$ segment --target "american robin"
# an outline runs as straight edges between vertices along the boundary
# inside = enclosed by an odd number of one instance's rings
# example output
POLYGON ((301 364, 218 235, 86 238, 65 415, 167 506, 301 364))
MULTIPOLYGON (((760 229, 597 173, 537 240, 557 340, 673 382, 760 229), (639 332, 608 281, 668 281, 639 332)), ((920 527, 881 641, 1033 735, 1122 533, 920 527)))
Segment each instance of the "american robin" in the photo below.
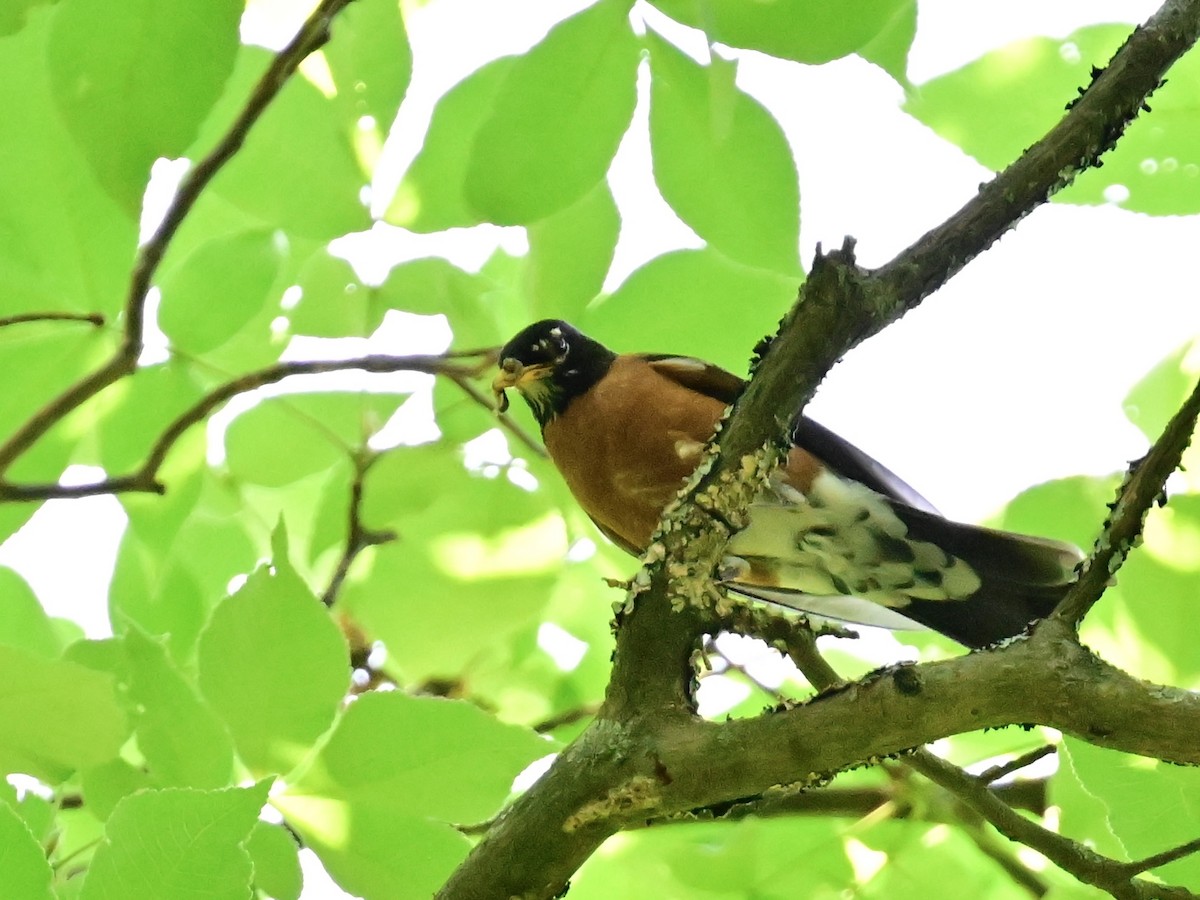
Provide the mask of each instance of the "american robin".
MULTIPOLYGON (((982 647, 1022 632, 1029 623, 1050 613, 1071 582, 1081 552, 1070 544, 949 521, 885 466, 811 419, 799 415, 791 428, 792 448, 762 497, 751 506, 748 525, 730 539, 721 575, 727 588, 743 595, 840 620, 904 629, 918 622, 970 647, 982 647)), ((662 512, 694 469, 723 412, 745 386, 741 378, 697 358, 653 354, 617 354, 560 320, 543 320, 523 329, 502 348, 494 389, 500 409, 507 409, 507 388, 518 389, 539 423, 547 451, 577 501, 605 535, 625 550, 638 555, 647 548, 662 512)))

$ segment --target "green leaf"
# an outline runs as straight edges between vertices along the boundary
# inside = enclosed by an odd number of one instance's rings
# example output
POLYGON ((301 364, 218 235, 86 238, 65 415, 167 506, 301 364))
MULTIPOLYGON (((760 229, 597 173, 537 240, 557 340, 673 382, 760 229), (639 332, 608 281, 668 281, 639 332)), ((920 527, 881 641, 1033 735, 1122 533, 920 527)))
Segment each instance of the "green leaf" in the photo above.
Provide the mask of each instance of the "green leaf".
POLYGON ((26 16, 34 7, 57 1, 55 0, 9 0, 0 10, 0 38, 20 30, 24 25, 26 16))
POLYGON ((333 37, 323 50, 337 90, 337 100, 343 109, 348 126, 357 128, 361 117, 371 116, 375 121, 374 131, 382 137, 386 135, 397 112, 411 78, 412 54, 397 0, 357 0, 339 15, 333 26, 333 37))
POLYGON ((237 0, 216 0, 202 4, 156 0, 127 0, 115 6, 102 0, 74 0, 61 6, 54 21, 48 57, 56 102, 66 124, 102 184, 130 214, 138 214, 152 163, 156 158, 180 156, 196 136, 198 128, 217 99, 234 63, 242 3, 237 0))
POLYGON ((532 305, 531 320, 550 317, 574 319, 591 300, 599 294, 612 261, 620 229, 620 217, 607 182, 603 180, 577 203, 528 226, 529 249, 522 278, 524 293, 532 305))
POLYGON ((382 503, 372 508, 371 527, 395 527, 400 541, 377 548, 357 566, 339 601, 339 608, 355 619, 368 634, 386 644, 390 663, 407 678, 418 682, 432 677, 451 677, 535 621, 543 609, 567 548, 565 532, 548 495, 528 493, 500 478, 462 477, 441 482, 438 499, 418 513, 426 500, 416 496, 410 503, 401 493, 391 494, 399 506, 390 510, 382 503), (453 628, 456 640, 444 643, 430 638, 453 628), (397 585, 403 585, 403 603, 397 603, 397 585), (446 605, 445 597, 455 597, 453 606, 446 605))
POLYGON ((346 891, 358 897, 385 897, 397 900, 428 900, 466 856, 470 846, 468 839, 448 824, 397 815, 390 807, 369 802, 353 803, 316 796, 291 795, 286 793, 273 800, 300 834, 306 847, 315 852, 330 875, 346 891))
POLYGON ((382 322, 385 310, 382 304, 376 301, 376 291, 362 284, 349 263, 323 250, 312 256, 302 267, 298 281, 302 294, 300 301, 288 315, 292 332, 320 337, 365 337, 372 333, 382 322))
POLYGON ((1174 351, 1149 371, 1130 391, 1123 402, 1127 418, 1151 441, 1157 440, 1168 422, 1194 388, 1200 375, 1200 344, 1192 339, 1174 351))
POLYGON ((381 455, 367 472, 364 482, 362 517, 367 526, 374 529, 388 528, 417 521, 416 517, 464 483, 473 483, 456 452, 439 443, 412 447, 397 447, 381 455))
POLYGON ((0 644, 20 648, 45 658, 54 658, 60 655, 62 648, 51 621, 29 586, 20 574, 7 567, 0 566, 0 644))
MULTIPOLYGON (((1140 859, 1195 839, 1200 827, 1200 771, 1155 760, 1118 753, 1067 738, 1072 768, 1085 790, 1104 804, 1108 823, 1131 859, 1140 859)), ((1167 882, 1186 885, 1194 889, 1200 886, 1200 860, 1194 854, 1150 871, 1167 882)))
POLYGON ((556 750, 556 745, 523 728, 502 723, 468 702, 437 698, 413 697, 397 692, 363 694, 347 710, 319 756, 315 769, 301 780, 300 787, 310 787, 334 797, 361 804, 369 802, 393 808, 397 815, 432 818, 449 822, 480 821, 494 814, 511 791, 513 779, 530 763, 556 750))
POLYGON ((666 896, 726 900, 799 897, 828 898, 840 896, 853 877, 849 860, 831 822, 800 819, 749 819, 734 823, 690 823, 687 829, 652 829, 629 833, 605 852, 592 855, 572 881, 572 895, 586 900, 619 897, 623 900, 652 900, 666 896), (781 861, 805 860, 802 866, 781 861))
POLYGON ((769 3, 741 2, 733 0, 654 0, 653 5, 677 21, 703 30, 710 41, 760 51, 779 58, 814 64, 828 62, 867 47, 881 35, 895 28, 895 17, 911 13, 912 0, 855 0, 839 3, 828 3, 823 0, 779 0, 769 3))
POLYGON ((276 557, 272 566, 258 568, 239 591, 217 606, 198 646, 199 686, 204 696, 229 729, 241 757, 252 770, 264 772, 287 772, 300 762, 310 746, 329 726, 348 686, 350 673, 345 640, 325 609, 284 558, 276 557))
MULTIPOLYGON (((235 160, 214 179, 206 206, 222 199, 274 229, 319 240, 327 240, 369 227, 370 219, 359 195, 365 181, 350 136, 343 123, 336 100, 327 98, 304 77, 293 77, 250 131, 235 160)), ((271 60, 271 54, 256 48, 243 47, 225 93, 189 155, 206 154, 233 121, 271 60)))
POLYGON ((735 86, 736 65, 714 56, 710 65, 704 68, 651 32, 646 37, 651 53, 651 94, 650 131, 655 179, 665 199, 698 235, 735 261, 793 276, 799 276, 799 192, 795 164, 783 130, 766 109, 735 86))
POLYGON ((0 644, 0 720, 6 724, 0 732, 0 770, 4 773, 27 773, 50 784, 59 784, 76 768, 97 765, 114 757, 130 731, 126 717, 115 695, 114 677, 69 661, 46 659, 21 649, 0 644))
POLYGON ((159 325, 174 345, 189 355, 200 355, 222 345, 256 317, 271 298, 270 290, 281 265, 281 251, 276 236, 268 231, 253 231, 219 238, 201 246, 177 267, 161 282, 162 300, 158 317, 159 325))
POLYGON ((1068 541, 1084 548, 1090 547, 1098 536, 1099 524, 1106 518, 1106 505, 1114 498, 1117 485, 1116 477, 1073 476, 1048 482, 1029 488, 1013 499, 993 523, 995 527, 1026 534, 1038 535, 1068 541))
POLYGON ((344 392, 300 394, 267 399, 233 420, 226 435, 226 449, 229 468, 235 477, 250 483, 275 487, 285 485, 344 461, 382 427, 403 401, 403 395, 344 392))
POLYGON ((124 473, 132 470, 143 462, 153 444, 175 418, 193 405, 204 393, 190 367, 173 358, 165 363, 140 367, 130 376, 108 389, 98 403, 107 401, 112 406, 99 421, 97 428, 101 462, 111 473, 124 473))
POLYGON ((385 307, 420 314, 445 314, 450 321, 457 345, 463 348, 486 347, 502 340, 496 321, 497 312, 488 297, 489 281, 482 275, 471 275, 439 256, 410 261, 394 267, 378 291, 378 299, 385 307))
POLYGON ((86 878, 82 900, 124 900, 131 897, 173 897, 196 896, 234 900, 249 898, 253 867, 245 845, 266 799, 269 780, 251 787, 212 791, 173 789, 140 792, 123 799, 108 819, 103 842, 97 849, 86 878))
POLYGON ((917 19, 917 5, 915 0, 908 0, 902 3, 896 4, 890 19, 869 42, 859 47, 857 51, 863 58, 878 65, 903 86, 908 87, 907 70, 908 55, 916 33, 917 19))
POLYGON ((54 900, 54 893, 51 887, 52 871, 46 859, 45 852, 16 811, 4 803, 0 803, 0 849, 0 883, 8 896, 25 900, 54 900))
POLYGON ((249 530, 255 524, 247 518, 244 498, 206 470, 182 481, 173 481, 165 497, 124 497, 131 523, 121 541, 109 595, 110 615, 115 633, 124 633, 132 622, 148 634, 165 636, 172 657, 182 665, 191 661, 198 635, 218 601, 226 596, 230 579, 253 569, 265 546, 255 541, 249 530))
POLYGON ((135 767, 122 758, 118 757, 102 765, 81 770, 80 777, 85 807, 99 821, 106 820, 121 800, 134 792, 155 786, 147 772, 135 767))
POLYGON ((215 788, 227 786, 232 773, 233 749, 228 733, 167 656, 164 646, 135 628, 126 633, 124 643, 131 670, 130 698, 136 705, 135 729, 139 747, 160 786, 215 788))
POLYGON ((422 146, 401 181, 385 215, 385 220, 418 233, 428 233, 477 224, 483 219, 467 203, 463 192, 476 134, 492 112, 495 99, 513 64, 515 57, 502 57, 484 65, 447 91, 437 103, 422 146))
POLYGON ((296 839, 287 829, 281 826, 260 821, 255 824, 246 845, 254 867, 254 886, 274 900, 299 900, 303 885, 303 880, 296 839))
MULTIPOLYGON (((0 61, 0 191, 0 310, 4 314, 27 311, 64 310, 115 314, 123 302, 124 285, 137 240, 137 216, 119 207, 97 183, 88 164, 58 116, 53 114, 45 47, 51 21, 61 10, 34 10, 25 29, 4 41, 0 61)), ((95 327, 82 323, 51 323, 56 336, 90 335, 95 327)), ((4 363, 5 373, 19 372, 4 363)), ((6 333, 5 341, 18 339, 6 333)))
MULTIPOLYGON (((1063 106, 1077 97, 1077 89, 1089 83, 1091 67, 1103 67, 1133 27, 1125 25, 1096 25, 1082 28, 1063 39, 1042 37, 1015 42, 988 54, 958 70, 920 85, 910 96, 905 108, 908 112, 990 168, 1003 168, 1063 117, 1063 106)), ((1107 202, 1105 192, 1116 184, 1128 192, 1128 199, 1116 201, 1125 209, 1161 215, 1200 212, 1200 124, 1195 97, 1200 96, 1200 59, 1189 53, 1172 67, 1169 78, 1150 100, 1153 110, 1133 120, 1115 149, 1105 154, 1103 168, 1085 171, 1072 186, 1055 197, 1065 202, 1096 204, 1107 202)))
POLYGON ((635 109, 638 45, 628 22, 629 0, 602 0, 556 25, 540 43, 515 60, 496 97, 491 115, 476 133, 465 183, 467 202, 486 220, 499 224, 531 223, 576 202, 602 180, 635 109))
POLYGON ((1178 685, 1192 685, 1200 682, 1200 648, 1178 624, 1190 617, 1200 585, 1200 496, 1194 494, 1175 494, 1166 508, 1152 510, 1146 523, 1143 546, 1133 553, 1120 574, 1120 593, 1130 620, 1114 623, 1115 637, 1129 655, 1116 658, 1105 652, 1105 657, 1145 678, 1178 685), (1128 640, 1132 634, 1141 634, 1143 641, 1128 640))
POLYGON ((653 259, 631 274, 608 299, 591 307, 577 324, 586 332, 620 352, 648 352, 679 353, 700 357, 742 374, 760 337, 774 330, 775 324, 795 300, 799 280, 737 265, 711 249, 674 251, 653 259), (679 297, 689 298, 686 304, 677 302, 679 297), (629 345, 635 335, 637 345, 629 345))

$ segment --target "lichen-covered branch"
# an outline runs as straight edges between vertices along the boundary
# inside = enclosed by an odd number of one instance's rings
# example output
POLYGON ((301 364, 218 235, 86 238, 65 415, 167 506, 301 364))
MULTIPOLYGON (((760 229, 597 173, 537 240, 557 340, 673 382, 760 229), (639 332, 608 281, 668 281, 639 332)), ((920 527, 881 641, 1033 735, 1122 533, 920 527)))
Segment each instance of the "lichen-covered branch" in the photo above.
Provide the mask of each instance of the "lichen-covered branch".
MULTIPOLYGON (((852 240, 831 254, 818 254, 798 302, 762 353, 752 378, 681 502, 668 510, 626 611, 620 616, 614 667, 604 705, 593 723, 562 755, 546 775, 502 815, 438 894, 443 898, 548 898, 560 894, 571 874, 609 834, 635 823, 761 794, 779 784, 814 784, 850 765, 909 750, 946 735, 1015 723, 1044 723, 1106 747, 1187 763, 1200 763, 1200 695, 1143 684, 1101 661, 1080 646, 1071 627, 1058 619, 1045 622, 1030 639, 950 661, 897 668, 858 683, 831 688, 800 707, 753 719, 709 724, 693 715, 691 657, 700 635, 720 630, 732 618, 713 582, 724 544, 777 458, 788 424, 810 399, 825 374, 846 351, 903 315, 1111 147, 1174 62, 1200 35, 1200 0, 1170 0, 1129 39, 1053 129, 946 221, 877 272, 856 265, 852 240)), ((802 656, 807 649, 799 642, 788 649, 802 656)))

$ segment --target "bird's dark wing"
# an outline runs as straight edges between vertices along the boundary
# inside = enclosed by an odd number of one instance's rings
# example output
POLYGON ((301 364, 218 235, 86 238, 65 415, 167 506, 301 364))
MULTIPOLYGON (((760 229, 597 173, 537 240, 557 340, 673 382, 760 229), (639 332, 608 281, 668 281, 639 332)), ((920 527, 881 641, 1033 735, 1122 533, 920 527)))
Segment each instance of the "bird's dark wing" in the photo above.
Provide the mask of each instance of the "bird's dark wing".
POLYGON ((746 386, 746 382, 737 376, 717 366, 694 357, 663 354, 644 354, 640 357, 662 375, 689 389, 710 397, 728 405, 734 402, 746 386))
MULTIPOLYGON (((838 473, 862 484, 879 494, 913 508, 937 514, 936 508, 917 491, 880 462, 814 420, 802 415, 795 420, 792 430, 792 442, 838 473)), ((733 404, 747 383, 732 373, 697 358, 662 354, 651 354, 642 357, 657 371, 681 385, 727 404, 733 404)))

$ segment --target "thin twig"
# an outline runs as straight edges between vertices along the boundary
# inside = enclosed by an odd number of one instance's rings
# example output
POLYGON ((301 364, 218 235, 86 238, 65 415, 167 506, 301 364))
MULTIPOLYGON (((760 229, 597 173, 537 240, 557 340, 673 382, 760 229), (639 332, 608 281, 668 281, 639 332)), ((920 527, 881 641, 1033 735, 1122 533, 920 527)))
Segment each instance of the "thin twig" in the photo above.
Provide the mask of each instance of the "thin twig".
POLYGON ((1056 745, 1045 745, 1019 756, 1012 760, 989 768, 975 777, 983 784, 990 785, 999 780, 1025 768, 1044 757, 1057 753, 1056 745))
POLYGON ((330 21, 352 0, 323 0, 289 44, 277 54, 235 120, 215 147, 182 180, 176 194, 154 234, 140 249, 133 268, 124 309, 123 339, 119 348, 106 363, 65 390, 25 422, 0 448, 0 479, 23 453, 66 415, 112 384, 135 371, 142 350, 145 302, 153 277, 177 230, 205 188, 242 145, 248 133, 306 56, 328 42, 330 21))
POLYGON ((326 607, 332 608, 351 567, 358 556, 367 548, 391 542, 397 539, 396 531, 388 529, 369 529, 363 523, 361 517, 364 479, 371 466, 379 457, 364 449, 354 455, 355 476, 351 484, 351 496, 348 508, 348 534, 345 548, 328 586, 322 596, 322 601, 326 607))
MULTIPOLYGON (((982 816, 1007 838, 1034 849, 1080 881, 1105 890, 1120 900, 1142 900, 1153 897, 1174 898, 1193 898, 1187 889, 1153 883, 1134 877, 1140 869, 1132 870, 1135 865, 1110 859, 1065 836, 1054 833, 1019 814, 998 798, 980 781, 926 750, 918 750, 907 760, 910 766, 952 793, 982 816)), ((1168 852, 1166 862, 1200 849, 1199 841, 1168 852)), ((1151 858, 1153 865, 1162 865, 1156 858, 1151 858)))
POLYGON ((45 321, 73 321, 86 322, 98 327, 105 325, 105 317, 100 313, 50 312, 31 312, 0 317, 0 328, 21 324, 45 321))
POLYGON ((557 729, 595 716, 599 709, 599 704, 587 704, 571 708, 541 720, 532 726, 532 730, 541 734, 549 732, 557 729))
POLYGON ((478 389, 468 378, 457 375, 448 375, 456 385, 473 400, 480 405, 492 411, 496 416, 501 425, 537 456, 547 458, 548 454, 543 446, 526 432, 508 413, 497 410, 493 401, 483 392, 478 389))
POLYGON ((237 395, 293 377, 349 370, 358 370, 373 373, 390 373, 405 371, 447 375, 464 380, 476 373, 478 367, 449 362, 441 355, 390 356, 386 355, 370 355, 350 359, 326 361, 297 361, 280 363, 237 377, 216 388, 178 416, 168 425, 152 446, 145 460, 136 472, 81 485, 62 485, 55 483, 25 484, 8 484, 0 482, 0 502, 39 500, 54 498, 73 498, 103 494, 132 492, 163 493, 164 487, 158 479, 158 473, 172 447, 188 429, 206 419, 211 413, 237 395))
POLYGON ((1076 626, 1100 597, 1130 551, 1139 543, 1146 518, 1152 506, 1166 504, 1165 483, 1178 467, 1183 453, 1192 438, 1200 411, 1200 383, 1198 383, 1146 455, 1131 465, 1118 490, 1108 518, 1092 552, 1082 565, 1079 577, 1055 610, 1054 617, 1076 626))

